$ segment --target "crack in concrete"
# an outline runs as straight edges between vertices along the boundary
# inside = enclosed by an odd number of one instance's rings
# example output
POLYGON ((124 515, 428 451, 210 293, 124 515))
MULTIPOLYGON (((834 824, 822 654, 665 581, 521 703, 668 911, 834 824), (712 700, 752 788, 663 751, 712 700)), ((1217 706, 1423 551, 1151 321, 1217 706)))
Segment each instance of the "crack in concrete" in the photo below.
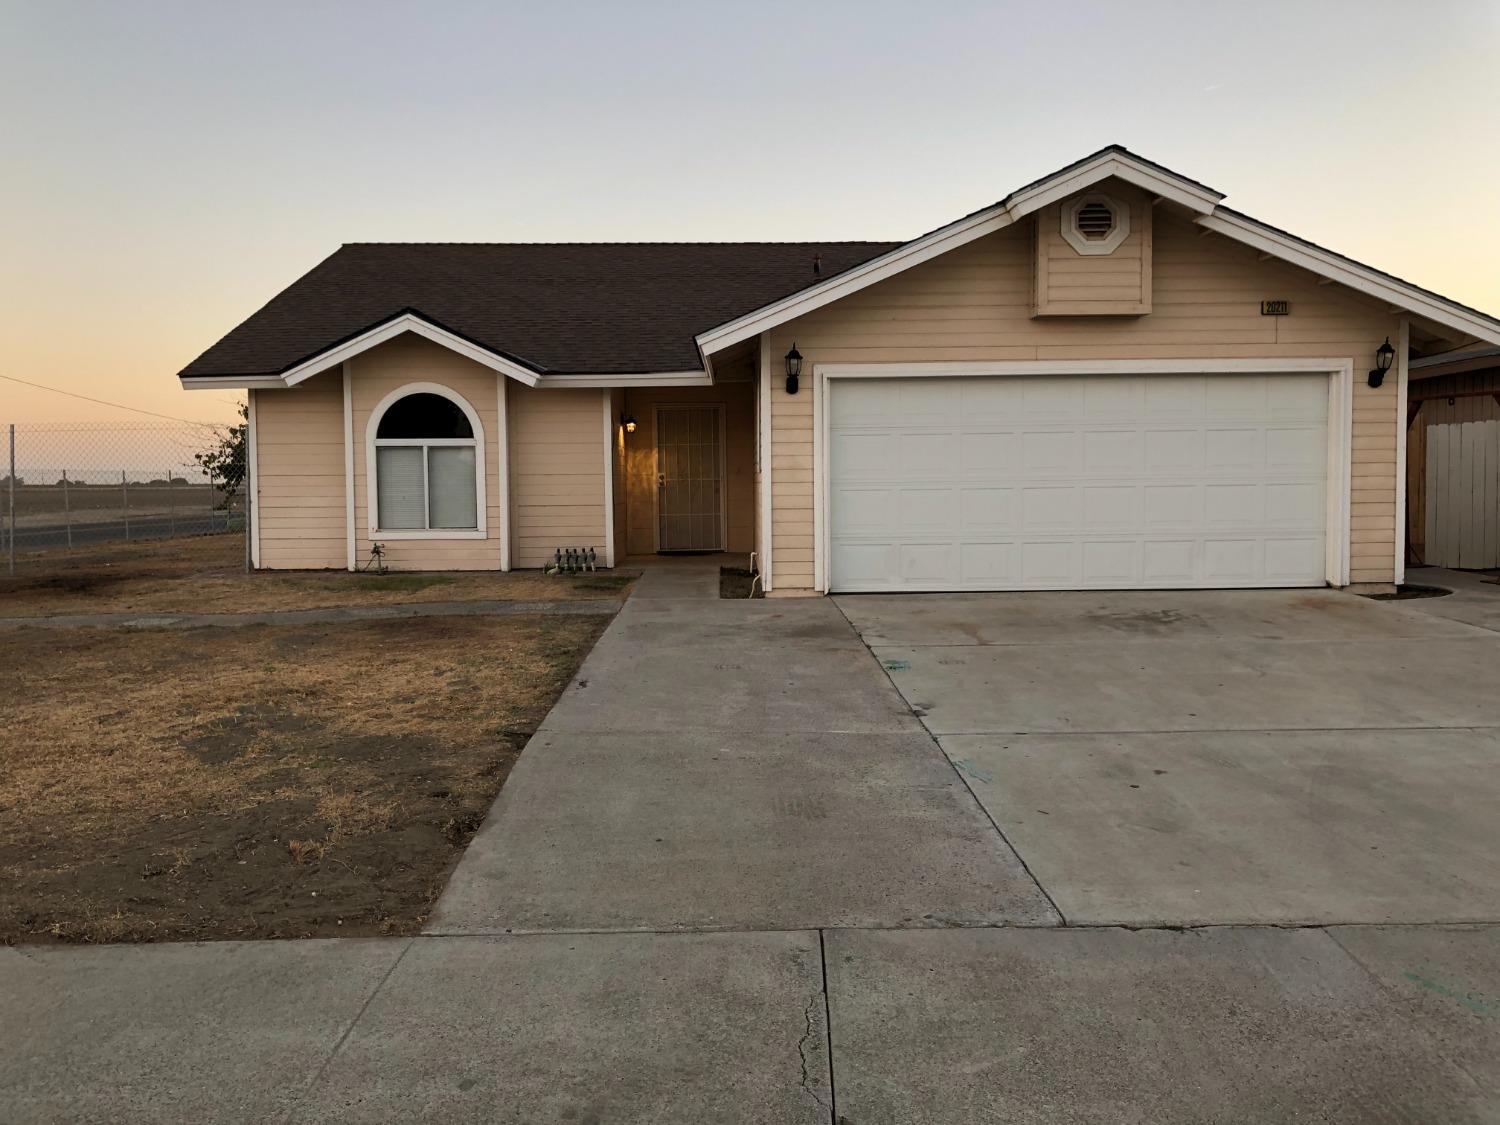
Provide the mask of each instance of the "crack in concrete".
POLYGON ((800 1073, 799 1084, 802 1090, 810 1096, 820 1108, 831 1110, 831 1106, 824 1100, 816 1086, 811 1084, 812 1079, 808 1049, 810 1043, 819 1030, 815 1015, 816 1011, 823 1005, 823 995, 820 990, 811 995, 804 1010, 805 1029, 797 1044, 800 1062, 800 1073))

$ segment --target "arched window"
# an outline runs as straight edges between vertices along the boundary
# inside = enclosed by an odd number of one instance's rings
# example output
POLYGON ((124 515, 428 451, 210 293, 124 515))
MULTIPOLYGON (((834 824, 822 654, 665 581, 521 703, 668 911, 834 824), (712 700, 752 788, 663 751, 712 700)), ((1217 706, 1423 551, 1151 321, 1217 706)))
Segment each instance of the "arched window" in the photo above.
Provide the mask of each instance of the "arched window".
POLYGON ((371 418, 374 474, 373 533, 482 532, 482 440, 477 417, 466 402, 444 389, 420 384, 389 397, 371 418))

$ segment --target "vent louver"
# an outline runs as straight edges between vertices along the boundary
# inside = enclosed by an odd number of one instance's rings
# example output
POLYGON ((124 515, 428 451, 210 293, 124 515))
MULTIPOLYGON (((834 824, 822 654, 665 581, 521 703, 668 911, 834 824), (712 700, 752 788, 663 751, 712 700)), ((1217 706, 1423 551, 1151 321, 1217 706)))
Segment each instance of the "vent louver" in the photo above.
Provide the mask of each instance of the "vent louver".
POLYGON ((1101 201, 1089 201, 1079 208, 1076 215, 1076 225, 1078 232, 1086 239, 1094 241, 1106 239, 1114 228, 1114 214, 1109 205, 1101 201))

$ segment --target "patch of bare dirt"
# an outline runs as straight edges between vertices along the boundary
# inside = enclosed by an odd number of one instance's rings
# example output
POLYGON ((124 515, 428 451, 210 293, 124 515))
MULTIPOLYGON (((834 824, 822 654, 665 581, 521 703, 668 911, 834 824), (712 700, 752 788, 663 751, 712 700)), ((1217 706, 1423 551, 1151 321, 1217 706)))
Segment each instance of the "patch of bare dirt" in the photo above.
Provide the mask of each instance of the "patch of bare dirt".
POLYGON ((595 618, 519 616, 500 618, 436 618, 311 627, 133 633, 15 629, 0 631, 0 691, 7 702, 0 747, 0 942, 133 941, 415 933, 533 730, 571 677, 605 623, 595 618))

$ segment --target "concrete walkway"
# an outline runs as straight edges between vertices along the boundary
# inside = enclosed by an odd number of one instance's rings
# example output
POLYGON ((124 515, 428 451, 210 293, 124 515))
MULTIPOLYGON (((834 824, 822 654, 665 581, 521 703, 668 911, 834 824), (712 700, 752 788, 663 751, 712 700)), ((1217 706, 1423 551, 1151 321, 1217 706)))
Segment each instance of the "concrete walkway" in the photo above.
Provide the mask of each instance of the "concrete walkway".
MULTIPOLYGON (((1227 674, 1254 677, 1294 724, 1288 701, 1327 711, 1350 705, 1317 670, 1330 653, 1357 667, 1402 644, 1451 676, 1472 656, 1491 668, 1500 639, 1471 626, 1331 594, 1310 610, 1277 595, 1109 599, 989 599, 958 608, 923 599, 845 600, 880 659, 863 646, 833 600, 719 602, 714 574, 682 564, 644 578, 527 749, 441 900, 428 936, 404 939, 0 950, 0 1121, 593 1122, 932 1123, 1500 1121, 1500 927, 1487 925, 1210 926, 1196 930, 1064 924, 1056 911, 1104 918, 1182 908, 1185 886, 1220 896, 1207 911, 1275 909, 1275 888, 1303 902, 1436 913, 1470 888, 1500 885, 1478 749, 1414 797, 1394 772, 1368 807, 1319 799, 1352 777, 1369 779, 1360 731, 1266 791, 1232 784, 1255 751, 1217 744, 1245 730, 1182 730, 1186 711, 1224 704, 1232 718, 1254 687, 1227 674), (1183 745, 1117 746, 1082 722, 1157 725, 1183 745), (1392 819, 1392 861, 1350 866, 1383 811, 1392 819), (1278 657, 1309 679, 1300 697, 1277 678, 1278 657), (1451 816, 1410 821, 1440 794, 1451 816)), ((1422 709, 1378 677, 1365 689, 1370 707, 1422 709)), ((1384 769, 1448 752, 1413 746, 1372 752, 1384 769)))
POLYGON ((237 613, 156 614, 144 613, 110 613, 0 618, 0 628, 33 628, 56 629, 101 628, 122 630, 224 628, 255 626, 286 626, 396 619, 457 616, 560 615, 612 616, 622 604, 613 598, 559 601, 470 601, 409 603, 317 609, 237 613))

